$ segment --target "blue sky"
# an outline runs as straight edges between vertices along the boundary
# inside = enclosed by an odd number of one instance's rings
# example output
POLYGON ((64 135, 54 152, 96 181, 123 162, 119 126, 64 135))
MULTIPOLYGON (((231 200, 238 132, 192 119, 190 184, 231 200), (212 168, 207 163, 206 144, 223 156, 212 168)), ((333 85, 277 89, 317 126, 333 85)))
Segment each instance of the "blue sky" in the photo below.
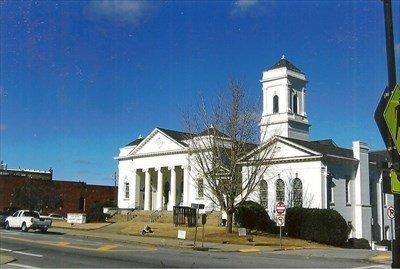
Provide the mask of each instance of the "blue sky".
MULTIPOLYGON (((0 111, 1 159, 11 167, 16 167, 45 170, 52 166, 55 172, 54 179, 81 180, 97 184, 113 184, 111 177, 116 169, 116 163, 112 158, 118 154, 118 148, 136 138, 139 134, 146 135, 156 126, 182 130, 180 111, 196 101, 199 92, 210 98, 232 78, 243 79, 254 99, 261 97, 260 78, 263 71, 280 59, 282 54, 306 73, 309 80, 307 96, 307 110, 312 127, 311 139, 333 138, 341 146, 350 147, 353 140, 365 140, 373 150, 383 148, 383 143, 373 120, 373 111, 387 81, 382 1, 335 2, 331 1, 282 2, 240 1, 159 2, 109 1, 57 1, 1 1, 1 52, 0 111)), ((400 24, 395 24, 396 54, 399 58, 400 24)), ((394 1, 394 22, 400 21, 400 1, 394 1)))

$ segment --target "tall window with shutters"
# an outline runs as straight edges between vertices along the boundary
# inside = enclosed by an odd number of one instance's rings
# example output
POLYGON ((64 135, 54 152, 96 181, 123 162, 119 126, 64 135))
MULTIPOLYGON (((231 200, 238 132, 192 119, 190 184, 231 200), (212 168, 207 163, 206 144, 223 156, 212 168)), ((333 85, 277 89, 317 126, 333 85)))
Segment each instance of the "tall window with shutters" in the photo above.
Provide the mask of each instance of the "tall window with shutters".
POLYGON ((260 205, 264 207, 264 208, 268 208, 268 184, 265 180, 261 180, 260 183, 260 205))
POLYGON ((279 178, 276 182, 276 200, 277 202, 281 201, 285 201, 285 184, 283 180, 279 178))

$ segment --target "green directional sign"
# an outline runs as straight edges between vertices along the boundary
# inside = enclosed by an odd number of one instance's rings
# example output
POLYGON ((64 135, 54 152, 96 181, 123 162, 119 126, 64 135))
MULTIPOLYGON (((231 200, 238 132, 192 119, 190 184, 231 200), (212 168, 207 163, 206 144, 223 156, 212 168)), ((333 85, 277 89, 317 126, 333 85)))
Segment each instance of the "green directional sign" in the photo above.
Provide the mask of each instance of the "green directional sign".
POLYGON ((393 140, 394 144, 394 145, 399 153, 400 155, 400 86, 398 85, 397 84, 394 90, 391 95, 385 110, 384 112, 384 116, 386 124, 393 140))
POLYGON ((392 193, 399 194, 400 194, 400 173, 394 170, 391 170, 390 176, 391 180, 391 183, 392 193))

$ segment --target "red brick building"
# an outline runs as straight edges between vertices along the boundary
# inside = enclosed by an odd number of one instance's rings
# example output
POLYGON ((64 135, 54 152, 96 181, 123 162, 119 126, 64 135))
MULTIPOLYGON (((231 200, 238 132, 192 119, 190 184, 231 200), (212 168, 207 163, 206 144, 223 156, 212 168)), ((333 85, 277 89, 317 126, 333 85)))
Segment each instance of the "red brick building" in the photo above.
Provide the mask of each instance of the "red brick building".
POLYGON ((117 196, 117 187, 112 186, 92 185, 83 182, 61 181, 49 179, 43 179, 36 177, 28 176, 32 173, 25 174, 17 173, 0 173, 0 210, 10 207, 17 208, 27 208, 26 200, 32 200, 31 202, 39 205, 43 213, 57 213, 66 216, 67 213, 82 213, 87 211, 95 202, 111 200, 116 202, 117 196))

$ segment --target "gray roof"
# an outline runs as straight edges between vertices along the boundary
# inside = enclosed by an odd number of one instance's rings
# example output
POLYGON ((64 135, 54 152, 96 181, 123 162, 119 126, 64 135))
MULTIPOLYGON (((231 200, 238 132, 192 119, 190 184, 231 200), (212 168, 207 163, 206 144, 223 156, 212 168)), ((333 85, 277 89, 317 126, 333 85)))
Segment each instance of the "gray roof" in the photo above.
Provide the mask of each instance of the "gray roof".
POLYGON ((370 163, 374 163, 376 166, 381 168, 383 163, 384 162, 388 162, 389 160, 389 156, 387 150, 380 150, 376 151, 370 151, 369 154, 369 159, 370 163))
POLYGON ((227 138, 228 136, 224 133, 220 131, 214 127, 213 126, 211 127, 207 129, 206 129, 195 136, 200 136, 215 135, 219 137, 223 137, 227 138))
POLYGON ((299 73, 304 74, 301 70, 291 63, 291 62, 284 58, 282 58, 275 64, 270 67, 269 70, 276 69, 280 68, 285 67, 289 70, 294 71, 299 73))
POLYGON ((129 143, 125 145, 125 147, 138 145, 141 141, 143 141, 144 138, 138 138, 129 143))
POLYGON ((332 139, 319 140, 313 141, 307 141, 291 138, 281 137, 301 146, 305 147, 313 151, 319 152, 320 153, 326 156, 327 155, 332 155, 337 156, 354 159, 353 152, 351 149, 342 148, 338 146, 337 145, 332 139))
POLYGON ((175 140, 182 143, 185 140, 192 138, 194 135, 191 133, 186 132, 182 132, 174 130, 157 127, 157 129, 158 129, 166 134, 175 140))

